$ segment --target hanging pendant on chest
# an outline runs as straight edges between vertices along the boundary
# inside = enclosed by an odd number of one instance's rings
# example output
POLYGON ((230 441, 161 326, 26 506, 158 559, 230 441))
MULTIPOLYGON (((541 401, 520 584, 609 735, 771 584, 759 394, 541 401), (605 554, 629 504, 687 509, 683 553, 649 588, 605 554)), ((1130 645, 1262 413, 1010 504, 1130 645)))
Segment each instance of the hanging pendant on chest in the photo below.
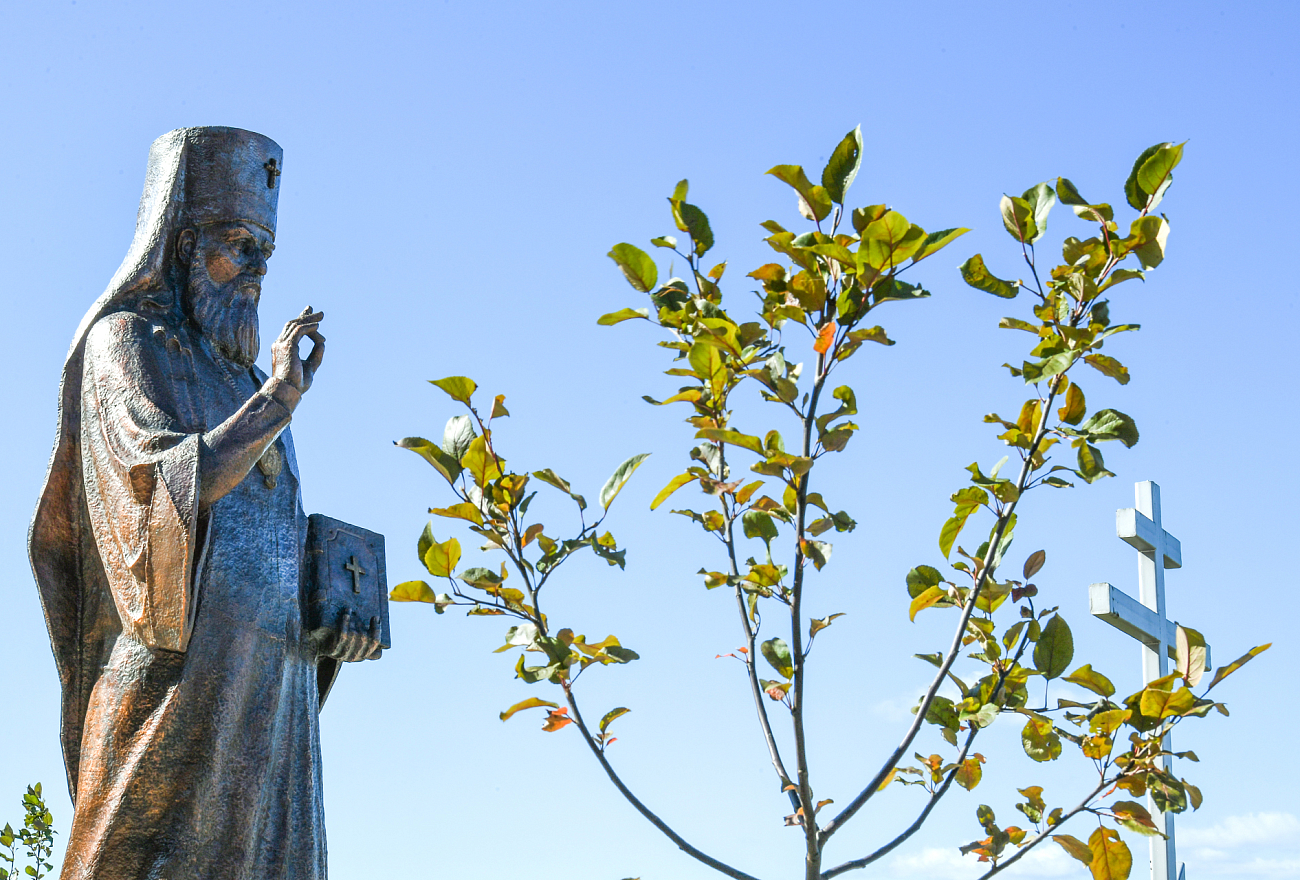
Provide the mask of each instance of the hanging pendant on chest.
POLYGON ((276 488, 279 475, 283 472, 284 456, 280 449, 278 440, 266 449, 266 451, 257 463, 258 470, 262 473, 266 487, 272 490, 276 488))

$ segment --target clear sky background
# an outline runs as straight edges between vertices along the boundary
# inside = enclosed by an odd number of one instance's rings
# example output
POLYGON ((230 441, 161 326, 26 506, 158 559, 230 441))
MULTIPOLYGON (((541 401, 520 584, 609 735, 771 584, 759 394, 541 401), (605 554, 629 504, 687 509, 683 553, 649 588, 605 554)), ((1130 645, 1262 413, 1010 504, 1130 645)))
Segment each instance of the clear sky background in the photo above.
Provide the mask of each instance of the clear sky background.
MULTIPOLYGON (((733 304, 748 296, 743 274, 770 258, 758 222, 800 223, 789 188, 762 173, 776 163, 803 163, 814 178, 842 134, 861 122, 867 146, 851 204, 888 203, 924 227, 974 229, 920 272, 934 298, 880 313, 898 346, 864 352, 843 377, 857 388, 862 429, 825 484, 861 524, 816 580, 810 612, 849 614, 820 638, 809 699, 819 796, 847 802, 901 735, 930 669, 910 656, 946 643, 946 617, 906 623, 905 571, 937 560, 936 536, 969 461, 991 464, 1004 453, 981 415, 1017 408, 1025 390, 998 365, 1024 356, 1022 339, 995 326, 1017 307, 965 287, 955 266, 978 250, 1004 278, 1022 273, 997 214, 998 197, 1064 174, 1090 198, 1122 204, 1122 184, 1137 153, 1158 141, 1191 141, 1163 207, 1173 224, 1166 264, 1116 292, 1111 315, 1144 327, 1106 347, 1132 369, 1131 385, 1085 378, 1090 404, 1128 411, 1143 431, 1137 448, 1105 447, 1116 480, 1028 497, 1012 556, 1047 549, 1041 584, 1068 615, 1080 651, 1128 692, 1140 686, 1137 646, 1087 614, 1087 584, 1105 580, 1136 592, 1135 553, 1114 536, 1114 509, 1132 505, 1135 480, 1162 484, 1167 528, 1182 540, 1185 568, 1168 575, 1169 613, 1207 633, 1220 664, 1270 639, 1276 647, 1221 688, 1234 714, 1194 725, 1175 742, 1203 759, 1178 769, 1205 792, 1205 807, 1177 825, 1189 877, 1300 877, 1295 701, 1284 686, 1297 667, 1295 577, 1285 558, 1296 531, 1295 276, 1296 6, 1282 3, 504 3, 57 2, 0 4, 0 232, 10 256, 2 278, 8 417, 0 448, 8 473, 0 500, 0 583, 6 584, 0 651, 6 709, 0 735, 0 817, 16 822, 22 785, 45 781, 61 833, 71 821, 59 751, 57 683, 24 542, 53 437, 57 378, 74 327, 120 263, 131 237, 149 142, 174 127, 223 123, 266 133, 286 150, 277 248, 261 303, 264 341, 306 304, 325 310, 330 353, 293 426, 308 507, 387 534, 390 583, 419 575, 413 544, 432 507, 451 499, 432 470, 390 442, 411 433, 437 437, 455 408, 424 380, 466 373, 512 410, 497 436, 516 467, 553 467, 591 498, 617 463, 635 452, 654 452, 621 497, 608 524, 629 549, 626 573, 584 558, 565 569, 549 613, 594 638, 616 632, 643 660, 583 677, 587 713, 628 705, 610 756, 647 803, 705 850, 764 878, 799 876, 800 845, 766 760, 738 665, 712 658, 740 644, 732 602, 693 574, 719 555, 684 519, 646 509, 693 445, 682 412, 643 404, 676 388, 652 327, 596 327, 597 315, 641 302, 604 255, 611 245, 671 232, 665 197, 682 176, 713 222, 733 304)), ((335 877, 703 878, 711 875, 644 823, 604 780, 573 729, 545 735, 535 714, 500 723, 497 712, 544 689, 513 680, 513 655, 492 655, 506 624, 395 604, 391 653, 344 671, 322 716, 331 871, 335 877)), ((1072 804, 1088 782, 1084 768, 1032 766, 1005 720, 985 735, 986 779, 974 793, 954 790, 924 832, 874 873, 884 877, 969 878, 976 869, 955 847, 978 836, 974 808, 988 802, 1006 823, 1019 786, 1044 782, 1051 803, 1072 804)), ((922 796, 901 787, 879 798, 833 844, 831 863, 861 855, 902 826, 922 796)), ((1084 876, 1053 844, 1021 876, 1084 876)), ((1058 206, 1046 241, 1088 229, 1058 206)), ((557 526, 568 510, 539 495, 541 519, 557 526)))

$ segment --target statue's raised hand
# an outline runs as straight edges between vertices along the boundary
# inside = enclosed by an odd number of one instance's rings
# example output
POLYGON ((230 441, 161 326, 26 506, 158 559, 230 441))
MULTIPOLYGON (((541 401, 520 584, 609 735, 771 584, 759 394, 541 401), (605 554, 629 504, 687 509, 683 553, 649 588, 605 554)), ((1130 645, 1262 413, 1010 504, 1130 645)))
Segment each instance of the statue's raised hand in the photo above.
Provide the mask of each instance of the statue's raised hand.
POLYGON ((323 360, 326 339, 318 331, 319 325, 324 316, 324 312, 314 312, 309 305, 299 316, 288 321, 278 338, 271 346, 272 360, 272 376, 289 383, 302 394, 311 386, 314 374, 323 360), (313 340, 313 347, 305 361, 299 354, 299 344, 304 337, 313 340))

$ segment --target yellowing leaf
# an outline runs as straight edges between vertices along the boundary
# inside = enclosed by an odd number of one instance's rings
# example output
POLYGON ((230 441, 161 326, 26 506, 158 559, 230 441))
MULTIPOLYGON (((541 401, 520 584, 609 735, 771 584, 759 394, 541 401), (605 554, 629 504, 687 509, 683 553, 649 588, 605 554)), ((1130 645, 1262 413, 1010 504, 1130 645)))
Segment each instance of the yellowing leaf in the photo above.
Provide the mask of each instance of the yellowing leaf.
POLYGON ((1120 838, 1118 832, 1110 828, 1098 827, 1089 838, 1089 845, 1092 855, 1089 867, 1095 880, 1128 880, 1132 867, 1132 856, 1126 844, 1120 838))
POLYGON ((1070 835, 1064 834, 1052 835, 1052 839, 1062 846, 1071 856, 1086 865, 1090 865, 1092 860, 1092 853, 1087 844, 1070 835))
POLYGON ((532 697, 515 704, 507 710, 499 714, 500 719, 504 722, 520 711, 531 708, 544 707, 557 708, 559 704, 534 697, 532 697))
POLYGON ((453 376, 437 380, 430 380, 430 382, 441 389, 454 399, 469 405, 471 396, 477 386, 473 380, 462 376, 453 376))
POLYGON ((408 581, 396 585, 389 594, 390 600, 400 602, 409 602, 414 601, 430 603, 436 603, 438 597, 425 581, 408 581))
POLYGON ((916 616, 920 611, 933 606, 939 602, 949 597, 947 593, 941 586, 937 585, 928 588, 913 599, 909 608, 909 620, 914 621, 916 616))
POLYGON ((486 489, 489 484, 503 475, 501 468, 501 461, 491 452, 487 449, 485 436, 477 436, 470 444, 465 454, 461 460, 461 464, 471 475, 476 485, 481 489, 486 489))
POLYGON ((430 513, 446 517, 464 519, 481 526, 484 521, 481 513, 475 505, 467 502, 460 502, 448 508, 436 508, 430 509, 430 513))
POLYGON ((430 574, 436 577, 444 577, 451 576, 461 556, 461 550, 458 540, 453 537, 442 543, 433 542, 425 553, 422 560, 430 574))

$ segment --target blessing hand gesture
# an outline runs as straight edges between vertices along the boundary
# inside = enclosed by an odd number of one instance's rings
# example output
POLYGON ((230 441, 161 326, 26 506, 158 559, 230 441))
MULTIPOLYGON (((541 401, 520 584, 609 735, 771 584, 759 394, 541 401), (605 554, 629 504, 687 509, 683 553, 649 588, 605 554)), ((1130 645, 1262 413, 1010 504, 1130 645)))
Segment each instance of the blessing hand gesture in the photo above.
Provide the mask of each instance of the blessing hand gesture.
POLYGON ((323 360, 326 339, 317 330, 324 316, 324 312, 315 312, 309 305, 300 315, 288 321, 278 338, 271 346, 273 377, 287 382, 301 393, 305 393, 311 386, 314 374, 323 360), (304 361, 299 354, 299 343, 305 337, 313 340, 313 349, 304 361))

